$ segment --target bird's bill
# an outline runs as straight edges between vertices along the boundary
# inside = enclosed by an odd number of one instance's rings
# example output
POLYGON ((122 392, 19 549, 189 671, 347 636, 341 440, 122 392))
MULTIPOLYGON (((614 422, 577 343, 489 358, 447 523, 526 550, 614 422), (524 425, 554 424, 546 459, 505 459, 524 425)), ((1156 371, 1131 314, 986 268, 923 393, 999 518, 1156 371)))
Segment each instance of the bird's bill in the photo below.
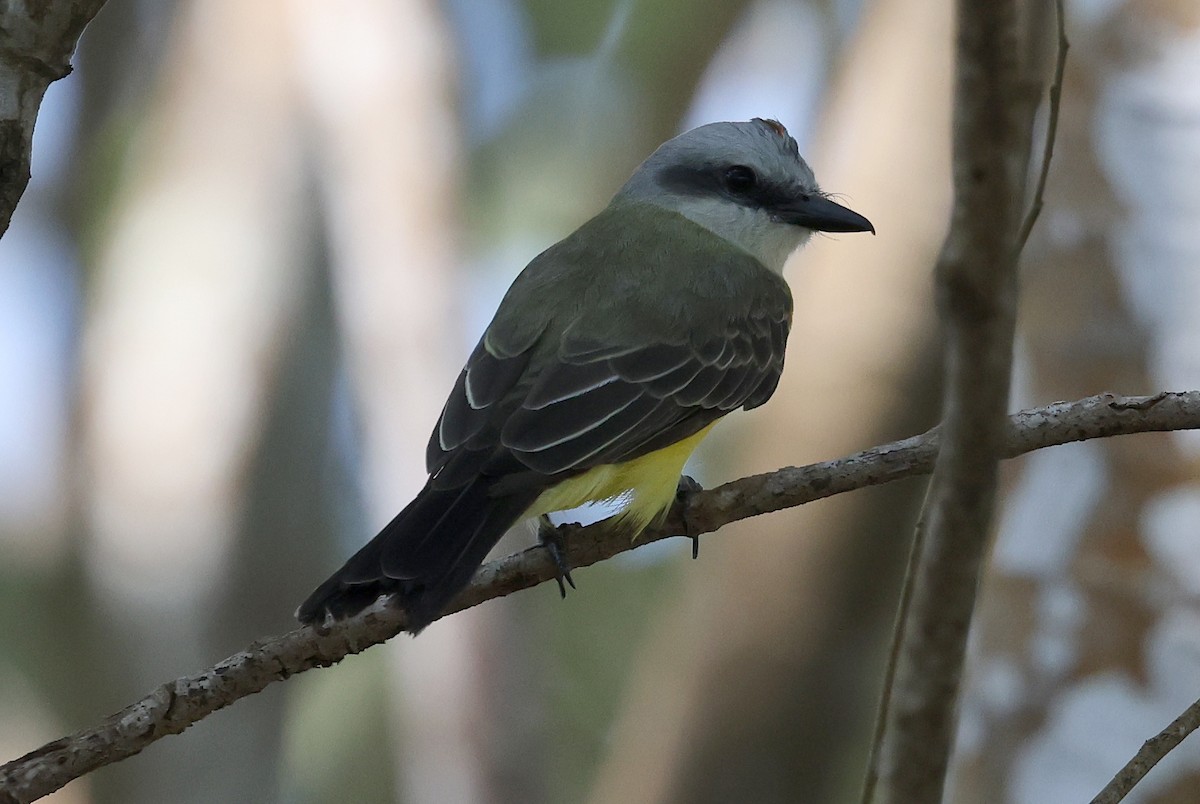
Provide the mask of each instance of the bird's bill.
POLYGON ((781 221, 817 231, 830 232, 856 232, 869 231, 874 234, 874 227, 868 219, 850 209, 819 195, 812 194, 804 197, 789 201, 773 210, 781 221))

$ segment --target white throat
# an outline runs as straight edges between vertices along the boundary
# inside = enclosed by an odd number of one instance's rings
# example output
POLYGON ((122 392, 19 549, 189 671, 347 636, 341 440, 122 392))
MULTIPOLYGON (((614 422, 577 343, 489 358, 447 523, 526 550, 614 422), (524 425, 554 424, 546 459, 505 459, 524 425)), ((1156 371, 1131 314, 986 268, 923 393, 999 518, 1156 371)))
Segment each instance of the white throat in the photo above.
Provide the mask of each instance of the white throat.
POLYGON ((790 254, 806 242, 813 233, 809 229, 773 220, 768 211, 734 203, 720 197, 695 196, 670 198, 670 207, 699 225, 748 252, 774 272, 781 273, 790 254))

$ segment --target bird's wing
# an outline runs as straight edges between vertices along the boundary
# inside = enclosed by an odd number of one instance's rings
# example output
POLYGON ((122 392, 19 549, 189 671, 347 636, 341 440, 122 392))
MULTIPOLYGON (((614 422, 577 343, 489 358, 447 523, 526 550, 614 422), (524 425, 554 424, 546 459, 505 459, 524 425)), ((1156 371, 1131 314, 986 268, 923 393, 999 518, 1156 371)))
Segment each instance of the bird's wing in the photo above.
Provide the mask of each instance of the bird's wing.
POLYGON ((681 440, 734 409, 762 405, 775 389, 783 366, 783 350, 788 328, 788 317, 757 316, 729 323, 720 336, 699 344, 652 343, 610 356, 561 358, 544 367, 516 406, 499 406, 505 397, 495 393, 505 381, 516 385, 528 356, 498 359, 481 349, 465 368, 429 443, 434 473, 454 464, 475 464, 473 473, 486 463, 499 468, 501 457, 513 456, 522 467, 544 477, 577 472, 602 464, 624 462, 681 440))
POLYGON ((528 468, 542 475, 581 471, 596 465, 625 462, 686 438, 732 410, 761 404, 773 391, 779 380, 789 319, 788 310, 762 311, 729 321, 703 341, 679 343, 654 342, 627 349, 597 346, 581 354, 560 354, 560 360, 540 376, 519 407, 508 415, 501 430, 501 444, 528 468))
POLYGON ((680 287, 651 287, 661 271, 635 275, 641 286, 629 286, 633 269, 606 273, 621 278, 622 287, 581 287, 572 295, 585 301, 572 310, 544 317, 538 326, 528 325, 531 315, 510 316, 524 325, 520 339, 495 337, 507 321, 505 304, 464 367, 430 440, 426 462, 437 486, 455 487, 482 471, 508 477, 508 486, 557 479, 600 465, 628 461, 686 438, 732 410, 759 406, 772 395, 782 370, 792 307, 787 285, 746 253, 725 251, 717 265, 709 249, 691 259, 708 258, 709 282, 697 282, 694 274, 680 287))

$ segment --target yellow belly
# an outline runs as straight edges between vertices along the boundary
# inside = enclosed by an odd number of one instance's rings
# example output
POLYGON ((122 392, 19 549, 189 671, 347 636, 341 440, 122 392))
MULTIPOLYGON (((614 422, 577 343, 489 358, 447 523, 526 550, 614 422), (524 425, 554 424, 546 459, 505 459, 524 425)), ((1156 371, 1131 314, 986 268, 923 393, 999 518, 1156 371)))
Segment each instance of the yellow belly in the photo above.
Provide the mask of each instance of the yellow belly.
POLYGON ((628 525, 635 536, 652 523, 660 522, 675 499, 679 479, 686 462, 696 447, 714 426, 715 422, 695 434, 669 446, 622 464, 601 465, 546 490, 524 514, 527 518, 597 502, 616 502, 624 506, 613 519, 614 524, 628 525))

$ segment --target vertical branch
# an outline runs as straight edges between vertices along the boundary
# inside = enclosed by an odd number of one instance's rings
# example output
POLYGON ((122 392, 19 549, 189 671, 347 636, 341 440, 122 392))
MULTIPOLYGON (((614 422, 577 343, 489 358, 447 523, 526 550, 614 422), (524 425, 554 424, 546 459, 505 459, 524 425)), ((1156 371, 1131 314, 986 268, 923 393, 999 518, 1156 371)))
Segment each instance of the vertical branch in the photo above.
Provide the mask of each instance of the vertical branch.
POLYGON ((1010 378, 1016 306, 1016 258, 1033 116, 1039 94, 1030 66, 1033 25, 1019 0, 978 3, 958 0, 954 134, 955 201, 950 230, 936 272, 937 300, 945 334, 945 385, 942 444, 918 537, 919 551, 912 575, 911 605, 901 624, 900 649, 881 753, 882 795, 887 802, 935 802, 941 797, 955 725, 954 718, 965 648, 993 511, 1010 378))

